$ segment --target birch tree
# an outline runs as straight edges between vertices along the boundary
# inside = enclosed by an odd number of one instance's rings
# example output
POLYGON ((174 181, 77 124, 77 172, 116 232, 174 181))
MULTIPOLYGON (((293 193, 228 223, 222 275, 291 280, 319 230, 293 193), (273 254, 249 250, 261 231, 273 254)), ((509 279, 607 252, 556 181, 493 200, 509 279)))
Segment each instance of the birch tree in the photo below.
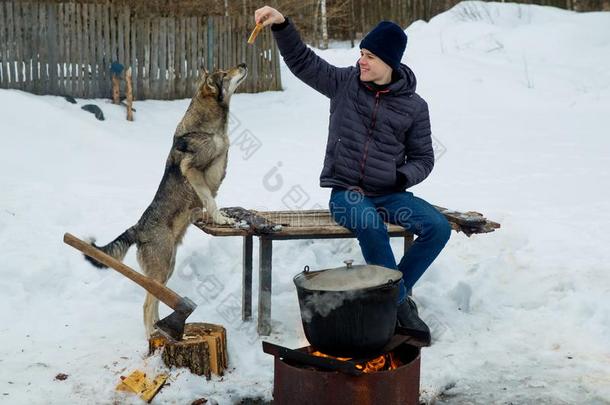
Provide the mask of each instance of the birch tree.
POLYGON ((321 25, 322 35, 322 49, 327 49, 328 47, 328 32, 327 19, 326 0, 320 0, 321 25))

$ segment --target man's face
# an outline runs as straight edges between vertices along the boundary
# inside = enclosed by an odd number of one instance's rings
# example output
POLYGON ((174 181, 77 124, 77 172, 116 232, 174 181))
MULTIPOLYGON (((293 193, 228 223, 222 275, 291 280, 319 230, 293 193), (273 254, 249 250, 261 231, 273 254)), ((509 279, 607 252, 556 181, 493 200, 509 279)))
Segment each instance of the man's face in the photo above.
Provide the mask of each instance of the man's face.
POLYGON ((371 52, 364 48, 360 50, 361 57, 358 61, 360 69, 360 79, 363 81, 381 82, 390 77, 391 79, 392 68, 386 64, 386 63, 371 52))

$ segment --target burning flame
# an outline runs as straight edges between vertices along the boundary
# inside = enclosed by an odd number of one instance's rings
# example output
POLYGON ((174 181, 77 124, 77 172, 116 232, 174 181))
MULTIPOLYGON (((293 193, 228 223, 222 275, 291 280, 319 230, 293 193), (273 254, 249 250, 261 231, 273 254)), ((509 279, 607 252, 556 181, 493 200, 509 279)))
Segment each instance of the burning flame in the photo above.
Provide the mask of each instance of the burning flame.
MULTIPOLYGON (((382 355, 362 364, 357 364, 356 367, 360 370, 365 373, 371 373, 381 371, 393 370, 399 367, 401 364, 397 358, 396 359, 393 353, 387 353, 389 354, 382 355)), ((315 356, 336 359, 336 360, 345 361, 351 360, 353 358, 345 357, 337 357, 326 354, 319 351, 315 351, 310 354, 315 356)))
POLYGON ((394 370, 400 366, 399 362, 392 353, 387 353, 389 354, 382 355, 367 362, 363 364, 358 364, 356 367, 361 370, 365 373, 371 373, 379 371, 394 370))
POLYGON ((315 351, 311 353, 311 354, 315 356, 329 358, 338 360, 343 361, 347 361, 352 359, 348 357, 337 357, 326 354, 319 351, 315 351))

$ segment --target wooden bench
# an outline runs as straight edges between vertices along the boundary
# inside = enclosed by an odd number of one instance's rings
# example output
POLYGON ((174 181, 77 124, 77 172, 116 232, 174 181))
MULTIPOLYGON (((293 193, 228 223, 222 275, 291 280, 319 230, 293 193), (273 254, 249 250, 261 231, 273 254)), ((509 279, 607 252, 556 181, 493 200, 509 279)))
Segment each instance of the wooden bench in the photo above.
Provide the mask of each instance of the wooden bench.
MULTIPOLYGON (((253 236, 259 237, 259 266, 258 323, 257 328, 259 335, 269 335, 271 331, 272 254, 273 240, 316 239, 354 238, 354 234, 346 228, 337 224, 332 218, 328 210, 272 211, 263 211, 247 210, 240 207, 229 207, 220 209, 223 213, 241 222, 241 227, 230 225, 221 225, 199 222, 195 225, 212 236, 241 236, 243 240, 242 307, 242 317, 244 321, 251 319, 252 311, 253 236)), ((463 232, 468 236, 477 233, 491 232, 500 227, 500 224, 488 220, 480 213, 471 211, 463 213, 435 206, 448 219, 454 231, 463 232)), ((414 240, 414 235, 400 226, 386 223, 390 237, 404 237, 404 251, 408 251, 414 240)))

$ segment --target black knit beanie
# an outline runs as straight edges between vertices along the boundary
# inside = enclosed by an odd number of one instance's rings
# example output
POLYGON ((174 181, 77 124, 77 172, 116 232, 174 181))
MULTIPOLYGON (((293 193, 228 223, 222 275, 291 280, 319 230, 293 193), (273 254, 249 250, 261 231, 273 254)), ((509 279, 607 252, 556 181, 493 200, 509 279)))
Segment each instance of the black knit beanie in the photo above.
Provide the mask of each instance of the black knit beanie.
POLYGON ((396 24, 390 21, 382 21, 364 37, 360 44, 360 49, 365 48, 381 59, 395 71, 400 67, 401 60, 407 44, 407 36, 403 30, 396 24))

